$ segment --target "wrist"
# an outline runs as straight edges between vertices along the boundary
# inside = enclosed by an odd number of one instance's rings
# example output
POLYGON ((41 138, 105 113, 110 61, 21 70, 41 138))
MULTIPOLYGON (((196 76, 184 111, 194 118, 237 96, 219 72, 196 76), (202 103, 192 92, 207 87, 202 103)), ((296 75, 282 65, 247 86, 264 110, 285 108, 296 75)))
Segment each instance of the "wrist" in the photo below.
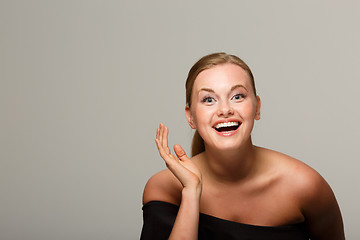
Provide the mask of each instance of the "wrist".
POLYGON ((200 199, 202 190, 201 185, 200 185, 196 187, 184 187, 182 190, 182 199, 186 198, 191 199, 198 200, 200 199))

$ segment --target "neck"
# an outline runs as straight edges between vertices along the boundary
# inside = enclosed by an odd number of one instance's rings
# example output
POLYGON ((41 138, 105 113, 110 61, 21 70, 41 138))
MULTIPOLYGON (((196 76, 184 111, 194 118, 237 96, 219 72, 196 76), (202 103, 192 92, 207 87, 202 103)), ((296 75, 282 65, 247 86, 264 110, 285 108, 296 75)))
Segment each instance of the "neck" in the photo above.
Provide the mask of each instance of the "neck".
POLYGON ((212 149, 208 147, 205 148, 204 158, 203 165, 206 170, 206 174, 211 178, 219 182, 233 183, 237 183, 243 181, 252 176, 256 169, 255 146, 254 147, 250 138, 249 141, 245 144, 239 149, 229 150, 223 151, 225 150, 212 149))

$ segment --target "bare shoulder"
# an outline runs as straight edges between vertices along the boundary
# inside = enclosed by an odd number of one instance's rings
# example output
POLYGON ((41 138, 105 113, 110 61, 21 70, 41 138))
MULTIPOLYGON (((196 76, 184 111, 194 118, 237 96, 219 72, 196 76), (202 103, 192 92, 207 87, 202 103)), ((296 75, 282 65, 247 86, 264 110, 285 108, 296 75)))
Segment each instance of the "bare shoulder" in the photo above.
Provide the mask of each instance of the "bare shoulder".
POLYGON ((144 189, 143 196, 143 204, 152 201, 163 201, 171 203, 178 205, 180 204, 181 196, 182 185, 177 179, 171 172, 170 170, 166 169, 153 175, 148 181, 144 189))
POLYGON ((344 232, 342 218, 338 204, 334 194, 331 188, 324 178, 315 170, 303 162, 287 155, 274 151, 266 149, 260 149, 261 154, 268 159, 273 169, 277 169, 277 174, 281 177, 282 186, 291 197, 296 202, 306 221, 311 235, 315 239, 344 239, 344 232))
POLYGON ((304 197, 304 192, 300 191, 306 189, 308 194, 312 193, 314 192, 310 190, 316 190, 320 187, 324 187, 328 185, 322 176, 315 170, 311 167, 305 163, 297 159, 285 154, 272 150, 264 148, 258 148, 262 158, 268 162, 268 168, 272 169, 276 169, 276 173, 293 189, 298 192, 304 197))
POLYGON ((305 213, 309 206, 314 206, 315 203, 320 204, 320 202, 324 203, 327 201, 333 201, 334 195, 330 187, 326 181, 318 172, 308 165, 301 161, 285 154, 265 148, 259 148, 259 151, 263 159, 266 159, 268 169, 272 169, 276 174, 282 184, 282 188, 295 200, 297 201, 297 204, 303 213, 305 213))

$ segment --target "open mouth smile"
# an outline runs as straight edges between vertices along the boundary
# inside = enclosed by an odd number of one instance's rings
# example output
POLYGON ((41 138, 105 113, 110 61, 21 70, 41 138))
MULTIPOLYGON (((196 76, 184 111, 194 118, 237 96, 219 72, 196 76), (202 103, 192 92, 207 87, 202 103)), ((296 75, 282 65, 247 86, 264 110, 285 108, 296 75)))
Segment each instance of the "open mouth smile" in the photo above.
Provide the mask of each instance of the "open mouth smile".
POLYGON ((241 122, 233 121, 229 122, 224 122, 216 124, 213 128, 215 129, 218 134, 225 136, 229 136, 235 134, 237 129, 238 129, 241 124, 241 122))

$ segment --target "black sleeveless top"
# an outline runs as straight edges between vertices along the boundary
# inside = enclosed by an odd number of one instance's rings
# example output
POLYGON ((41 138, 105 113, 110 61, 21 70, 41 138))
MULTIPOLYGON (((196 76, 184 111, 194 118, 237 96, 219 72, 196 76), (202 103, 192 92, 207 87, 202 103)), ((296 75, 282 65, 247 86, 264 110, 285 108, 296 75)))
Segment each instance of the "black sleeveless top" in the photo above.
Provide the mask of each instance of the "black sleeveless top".
MULTIPOLYGON (((309 240, 309 237, 305 227, 305 222, 297 224, 276 227, 260 226, 245 224, 227 220, 201 213, 200 214, 199 223, 198 240, 278 240, 309 240)), ((172 229, 179 207, 170 203, 159 201, 153 201, 146 203, 143 207, 143 220, 144 222, 141 234, 140 240, 159 240, 168 239, 172 229)))

